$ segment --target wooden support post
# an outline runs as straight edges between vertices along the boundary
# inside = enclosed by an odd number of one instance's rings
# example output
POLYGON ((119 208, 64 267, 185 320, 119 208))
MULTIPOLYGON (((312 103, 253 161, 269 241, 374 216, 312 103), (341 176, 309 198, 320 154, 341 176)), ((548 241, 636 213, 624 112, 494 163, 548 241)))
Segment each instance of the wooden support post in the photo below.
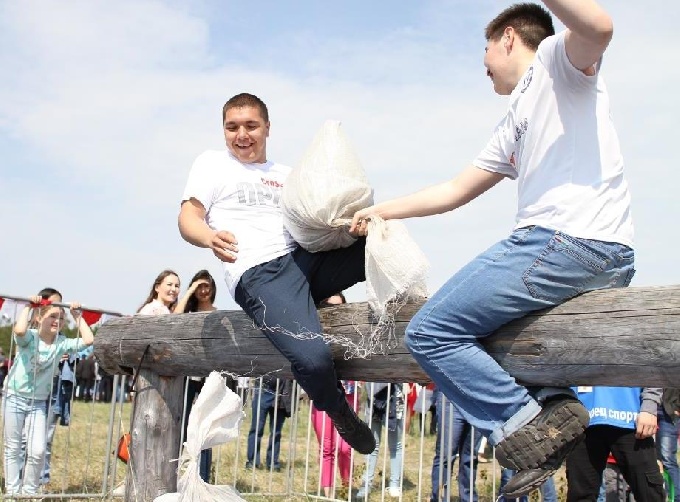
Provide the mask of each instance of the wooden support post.
POLYGON ((182 423, 184 378, 160 376, 148 369, 141 369, 137 379, 132 413, 130 458, 128 465, 126 480, 125 500, 148 502, 163 494, 177 491, 177 461, 172 460, 178 458, 182 423))

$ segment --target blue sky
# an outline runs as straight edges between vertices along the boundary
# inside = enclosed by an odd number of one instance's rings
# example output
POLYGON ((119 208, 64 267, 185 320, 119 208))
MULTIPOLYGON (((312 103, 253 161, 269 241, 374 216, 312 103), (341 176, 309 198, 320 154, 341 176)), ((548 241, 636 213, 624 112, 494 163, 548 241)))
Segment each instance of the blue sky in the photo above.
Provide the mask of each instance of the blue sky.
MULTIPOLYGON (((155 275, 164 268, 175 268, 186 286, 192 274, 207 267, 218 280, 218 307, 235 308, 221 278, 221 268, 210 252, 183 243, 176 229, 176 217, 183 186, 193 159, 205 149, 222 147, 220 116, 222 103, 236 92, 249 91, 261 96, 270 106, 272 129, 268 150, 271 159, 294 166, 326 118, 341 120, 374 188, 377 202, 455 176, 480 150, 503 113, 506 99, 495 95, 482 67, 484 24, 509 3, 497 1, 346 2, 268 1, 247 4, 229 1, 44 1, 0 2, 0 209, 3 215, 0 293, 29 296, 47 284, 62 290, 66 299, 131 314, 145 297, 155 275)), ((650 2, 643 7, 611 0, 602 3, 615 19, 615 38, 605 57, 604 67, 633 195, 638 272, 633 285, 679 284, 680 276, 676 266, 679 173, 673 153, 680 107, 676 89, 680 74, 674 47, 680 4, 668 1, 650 2)), ((516 184, 508 180, 468 206, 446 215, 405 222, 432 264, 428 284, 433 291, 472 257, 507 234, 514 222, 516 184)), ((364 290, 362 284, 351 289, 349 301, 363 301, 364 290)))

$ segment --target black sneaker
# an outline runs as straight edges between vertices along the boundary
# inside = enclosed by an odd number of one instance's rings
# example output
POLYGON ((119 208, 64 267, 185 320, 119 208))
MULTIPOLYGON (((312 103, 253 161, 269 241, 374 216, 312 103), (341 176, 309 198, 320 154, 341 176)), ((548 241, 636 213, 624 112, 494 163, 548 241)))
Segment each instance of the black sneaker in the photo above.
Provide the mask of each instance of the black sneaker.
POLYGON ((327 412, 340 436, 354 449, 362 454, 369 454, 374 451, 376 447, 376 443, 372 432, 368 425, 361 420, 347 402, 344 398, 340 410, 332 412, 328 411, 327 412))
POLYGON ((505 499, 512 500, 528 495, 535 490, 539 489, 542 484, 557 471, 554 469, 546 469, 540 468, 538 469, 532 469, 521 471, 511 477, 507 484, 503 487, 501 491, 505 499))
POLYGON ((558 469, 566 457, 582 437, 589 422, 589 415, 587 410, 576 398, 565 395, 558 395, 546 401, 540 413, 529 423, 500 442, 496 448, 496 456, 499 463, 504 467, 520 471, 535 469, 558 469))

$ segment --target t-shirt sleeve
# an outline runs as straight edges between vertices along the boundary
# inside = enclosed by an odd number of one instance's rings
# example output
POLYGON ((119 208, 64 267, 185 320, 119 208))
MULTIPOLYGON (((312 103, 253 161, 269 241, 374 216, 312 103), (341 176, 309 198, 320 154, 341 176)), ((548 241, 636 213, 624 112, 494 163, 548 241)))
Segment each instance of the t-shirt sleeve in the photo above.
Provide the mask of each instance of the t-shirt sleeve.
POLYGON ((207 213, 211 207, 214 197, 214 178, 212 174, 213 168, 213 164, 210 160, 211 157, 210 152, 205 152, 197 157, 193 164, 183 193, 182 202, 189 200, 193 198, 200 201, 207 213))
POLYGON ((491 138, 484 148, 471 164, 484 170, 502 174, 512 179, 516 179, 518 175, 517 171, 514 165, 513 151, 514 147, 514 137, 506 119, 504 119, 495 129, 491 138))
MULTIPOLYGON (((595 85, 596 80, 596 76, 587 76, 580 70, 573 66, 567 55, 565 42, 566 38, 566 30, 543 40, 540 44, 537 51, 537 59, 546 69, 549 74, 555 81, 566 83, 568 88, 578 89, 595 85)), ((598 71, 602 63, 602 59, 596 64, 598 71)))
POLYGON ((76 353, 86 348, 86 345, 81 338, 65 338, 63 344, 63 352, 70 354, 76 353))
POLYGON ((37 330, 33 329, 27 329, 24 335, 20 336, 14 335, 15 342, 18 346, 25 347, 31 344, 31 343, 37 336, 37 330))

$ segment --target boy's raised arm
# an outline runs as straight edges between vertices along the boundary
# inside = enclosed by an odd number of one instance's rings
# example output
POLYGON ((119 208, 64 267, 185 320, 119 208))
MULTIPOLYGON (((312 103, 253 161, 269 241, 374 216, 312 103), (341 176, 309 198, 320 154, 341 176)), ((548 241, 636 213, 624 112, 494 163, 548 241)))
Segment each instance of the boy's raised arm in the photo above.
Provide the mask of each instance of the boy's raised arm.
POLYGON ((597 3, 591 0, 542 0, 545 5, 568 29, 565 40, 567 56, 574 67, 585 72, 598 62, 611 41, 613 33, 613 21, 607 12, 597 3))

